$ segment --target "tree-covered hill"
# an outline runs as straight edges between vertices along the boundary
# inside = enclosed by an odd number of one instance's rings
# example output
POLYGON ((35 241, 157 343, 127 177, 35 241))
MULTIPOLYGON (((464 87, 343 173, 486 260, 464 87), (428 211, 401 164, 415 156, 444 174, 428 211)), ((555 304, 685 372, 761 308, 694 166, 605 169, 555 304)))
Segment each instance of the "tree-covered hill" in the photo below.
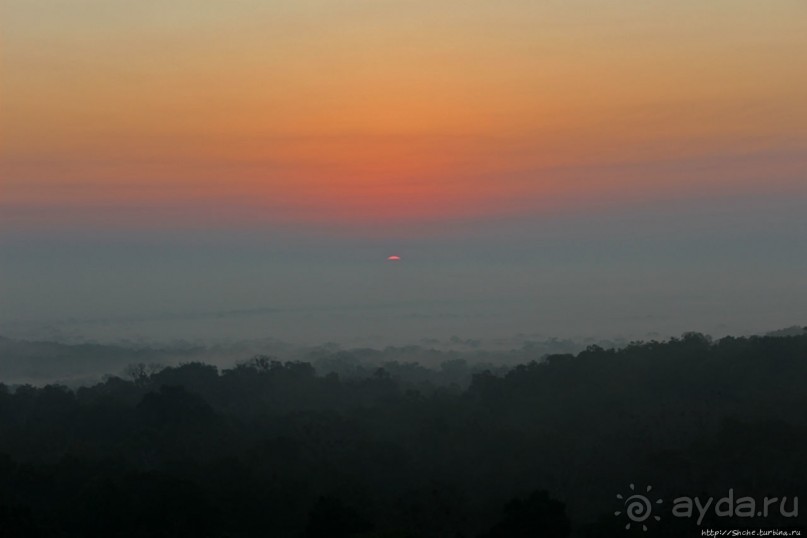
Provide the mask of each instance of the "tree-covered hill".
POLYGON ((669 501, 680 496, 722 497, 731 489, 740 497, 799 496, 807 482, 807 336, 710 339, 697 333, 668 341, 635 343, 620 349, 589 348, 575 355, 553 355, 506 370, 477 372, 456 361, 435 369, 405 363, 353 377, 318 373, 310 363, 259 356, 228 369, 195 362, 162 369, 131 365, 127 378, 109 377, 102 383, 73 390, 57 385, 0 387, 0 536, 384 537, 628 536, 616 497, 631 485, 653 485, 653 493, 668 500, 667 511, 644 535, 684 536, 701 528, 743 526, 781 528, 803 523, 803 517, 723 518, 708 513, 702 522, 669 516, 669 501))

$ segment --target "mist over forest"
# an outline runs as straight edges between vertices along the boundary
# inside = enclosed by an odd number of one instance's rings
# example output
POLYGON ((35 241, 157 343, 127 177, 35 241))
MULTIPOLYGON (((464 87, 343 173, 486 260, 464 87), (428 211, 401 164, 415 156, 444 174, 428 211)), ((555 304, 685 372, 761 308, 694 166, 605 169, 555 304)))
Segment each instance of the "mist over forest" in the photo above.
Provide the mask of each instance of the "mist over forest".
POLYGON ((796 326, 759 336, 719 338, 691 332, 665 341, 630 342, 608 347, 557 340, 527 342, 512 350, 483 350, 478 341, 449 338, 429 346, 344 349, 335 344, 300 349, 271 341, 216 347, 178 345, 161 348, 0 340, 0 519, 5 537, 170 536, 329 538, 411 538, 604 537, 621 536, 630 520, 615 515, 623 505, 615 496, 652 485, 654 496, 668 500, 660 520, 644 521, 647 536, 688 536, 707 528, 801 529, 806 520, 792 504, 807 482, 807 390, 807 329, 796 326), (670 500, 685 496, 724 498, 730 490, 739 498, 779 498, 766 518, 705 510, 688 518, 670 516, 670 500), (70 385, 46 381, 47 374, 72 381, 70 385), (260 346, 277 354, 252 354, 260 346))
POLYGON ((359 377, 380 367, 390 369, 439 370, 444 363, 463 363, 478 370, 491 369, 500 370, 542 358, 549 354, 578 352, 589 345, 619 346, 627 343, 592 339, 586 341, 552 338, 540 339, 536 336, 517 335, 506 339, 485 340, 452 336, 443 339, 423 338, 418 344, 381 347, 351 347, 333 342, 312 346, 302 346, 267 338, 241 341, 225 340, 215 343, 179 341, 169 342, 137 342, 122 340, 115 343, 105 343, 72 339, 59 341, 27 340, 0 337, 0 378, 7 384, 27 384, 38 385, 57 383, 73 387, 97 382, 107 375, 122 375, 126 369, 134 364, 143 364, 153 369, 193 362, 202 362, 224 368, 229 368, 251 356, 267 355, 283 361, 302 361, 310 363, 322 375, 334 373, 350 377, 359 377))

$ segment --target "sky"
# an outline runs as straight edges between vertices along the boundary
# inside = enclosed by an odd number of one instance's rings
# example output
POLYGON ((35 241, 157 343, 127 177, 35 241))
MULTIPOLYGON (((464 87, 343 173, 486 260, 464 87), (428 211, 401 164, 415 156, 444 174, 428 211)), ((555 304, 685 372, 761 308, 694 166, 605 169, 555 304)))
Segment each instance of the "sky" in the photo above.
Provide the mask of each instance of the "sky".
POLYGON ((0 16, 0 334, 36 337, 69 333, 96 339, 239 338, 267 336, 298 341, 334 340, 397 343, 437 335, 504 337, 515 333, 636 338, 694 330, 742 333, 807 323, 807 248, 807 4, 799 0, 656 1, 652 0, 431 0, 4 0, 0 16))

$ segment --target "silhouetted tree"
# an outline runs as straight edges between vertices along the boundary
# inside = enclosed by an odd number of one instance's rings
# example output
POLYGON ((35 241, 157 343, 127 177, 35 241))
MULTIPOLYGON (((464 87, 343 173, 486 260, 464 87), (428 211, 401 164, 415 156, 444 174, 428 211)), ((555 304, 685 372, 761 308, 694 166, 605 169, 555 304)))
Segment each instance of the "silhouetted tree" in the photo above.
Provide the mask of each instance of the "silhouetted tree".
POLYGON ((333 497, 320 497, 311 510, 306 530, 306 538, 348 538, 357 534, 371 529, 372 525, 358 514, 355 510, 345 505, 340 499, 333 497))
POLYGON ((571 531, 571 524, 566 515, 564 503, 551 498, 546 491, 535 491, 525 499, 514 499, 505 506, 502 520, 495 525, 486 536, 486 538, 532 538, 538 536, 545 538, 564 538, 569 536, 571 531))

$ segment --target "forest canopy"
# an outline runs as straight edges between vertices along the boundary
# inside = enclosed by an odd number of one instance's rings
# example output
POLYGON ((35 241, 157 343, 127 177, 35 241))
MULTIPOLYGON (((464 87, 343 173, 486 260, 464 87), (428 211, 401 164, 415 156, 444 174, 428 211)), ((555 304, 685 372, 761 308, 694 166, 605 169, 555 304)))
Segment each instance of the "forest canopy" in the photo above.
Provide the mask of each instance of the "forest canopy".
MULTIPOLYGON (((730 489, 747 496, 797 496, 807 481, 807 335, 712 339, 690 332, 665 342, 637 342, 618 349, 592 346, 578 353, 553 354, 508 368, 481 368, 459 359, 433 367, 402 361, 356 371, 357 357, 335 351, 327 373, 305 361, 282 361, 261 354, 227 369, 196 361, 166 368, 133 363, 122 376, 107 376, 103 382, 84 387, 0 385, 0 521, 4 536, 458 537, 549 536, 613 536, 625 531, 614 496, 633 483, 651 486, 663 498, 691 495, 723 496, 730 489)), ((652 525, 655 535, 679 536, 695 522, 668 518, 652 525)), ((755 525, 796 525, 802 520, 768 518, 755 525)), ((733 519, 707 520, 703 524, 731 526, 733 519)))

